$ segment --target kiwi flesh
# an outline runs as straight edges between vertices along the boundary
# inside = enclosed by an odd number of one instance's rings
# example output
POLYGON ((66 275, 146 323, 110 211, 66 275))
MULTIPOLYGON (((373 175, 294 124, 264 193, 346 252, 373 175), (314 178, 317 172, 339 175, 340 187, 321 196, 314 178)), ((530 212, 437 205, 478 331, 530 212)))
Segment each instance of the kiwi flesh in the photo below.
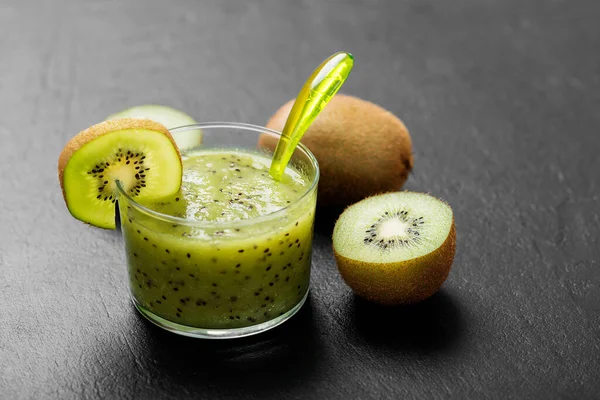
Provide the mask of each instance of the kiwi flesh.
MULTIPOLYGON (((155 121, 170 129, 188 125, 192 125, 197 123, 191 116, 180 110, 167 106, 155 104, 148 104, 131 107, 108 116, 106 120, 120 119, 123 118, 148 119, 155 121)), ((194 130, 180 131, 171 133, 180 150, 185 150, 200 146, 202 142, 203 132, 199 129, 194 130)))
MULTIPOLYGON (((318 203, 320 207, 349 205, 374 194, 399 190, 407 179, 413 166, 412 144, 409 132, 403 122, 390 112, 375 104, 355 97, 337 93, 331 100, 307 130, 301 140, 311 151, 318 160, 321 174, 319 185, 318 203)), ((266 127, 281 132, 294 103, 292 99, 280 108, 267 123, 266 127)), ((275 149, 276 141, 271 135, 263 134, 259 140, 259 148, 275 149)))
POLYGON ((340 215, 333 232, 333 251, 339 271, 344 280, 358 296, 380 304, 391 305, 414 303, 424 300, 437 292, 448 276, 455 254, 456 233, 452 209, 444 202, 426 194, 411 192, 396 192, 369 197, 349 207, 340 215))
POLYGON ((117 199, 116 180, 120 181, 128 195, 141 202, 164 198, 174 195, 180 188, 182 177, 182 164, 181 157, 176 145, 167 128, 155 121, 132 119, 120 119, 102 122, 79 133, 66 144, 59 158, 58 167, 58 174, 63 196, 69 211, 75 218, 95 226, 108 229, 115 229, 115 203, 117 199))

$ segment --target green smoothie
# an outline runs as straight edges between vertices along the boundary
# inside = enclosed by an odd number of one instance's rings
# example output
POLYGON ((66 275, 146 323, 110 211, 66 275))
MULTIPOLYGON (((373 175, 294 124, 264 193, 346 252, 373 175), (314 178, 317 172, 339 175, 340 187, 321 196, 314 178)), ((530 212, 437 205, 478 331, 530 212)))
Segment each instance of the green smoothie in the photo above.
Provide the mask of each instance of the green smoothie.
POLYGON ((263 323, 284 314, 301 302, 308 290, 310 273, 311 249, 316 191, 308 191, 311 181, 300 167, 289 166, 282 181, 276 182, 269 175, 270 157, 257 152, 226 150, 205 150, 183 155, 183 179, 180 193, 174 198, 158 203, 145 205, 148 209, 181 219, 160 218, 128 203, 127 199, 119 199, 123 234, 125 239, 130 283, 133 296, 138 305, 166 320, 190 327, 213 329, 237 328, 263 323))

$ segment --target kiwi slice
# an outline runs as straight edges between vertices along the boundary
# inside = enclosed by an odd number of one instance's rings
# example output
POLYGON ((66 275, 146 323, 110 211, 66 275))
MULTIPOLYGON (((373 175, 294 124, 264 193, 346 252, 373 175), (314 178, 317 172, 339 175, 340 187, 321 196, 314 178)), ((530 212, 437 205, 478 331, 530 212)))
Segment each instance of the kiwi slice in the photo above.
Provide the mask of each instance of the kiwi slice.
MULTIPOLYGON (((148 119, 155 121, 170 129, 182 126, 191 125, 198 123, 192 117, 184 112, 168 106, 153 104, 146 104, 132 107, 111 115, 105 119, 109 120, 125 118, 148 119)), ((181 150, 190 149, 198 146, 202 143, 203 131, 198 129, 180 132, 174 132, 172 135, 177 145, 181 150)))
POLYGON ((370 301, 388 305, 393 305, 418 302, 427 298, 434 294, 446 280, 454 258, 456 234, 453 213, 449 205, 427 194, 411 192, 396 192, 370 197, 348 207, 341 215, 336 223, 333 234, 333 249, 338 268, 343 278, 356 294, 370 301))
POLYGON ((155 121, 132 119, 121 119, 102 122, 79 133, 66 144, 59 158, 58 173, 64 199, 71 214, 79 220, 101 228, 115 229, 115 203, 117 199, 116 180, 120 181, 129 195, 139 201, 160 199, 174 195, 179 190, 182 179, 182 164, 181 157, 176 145, 167 128, 155 121))

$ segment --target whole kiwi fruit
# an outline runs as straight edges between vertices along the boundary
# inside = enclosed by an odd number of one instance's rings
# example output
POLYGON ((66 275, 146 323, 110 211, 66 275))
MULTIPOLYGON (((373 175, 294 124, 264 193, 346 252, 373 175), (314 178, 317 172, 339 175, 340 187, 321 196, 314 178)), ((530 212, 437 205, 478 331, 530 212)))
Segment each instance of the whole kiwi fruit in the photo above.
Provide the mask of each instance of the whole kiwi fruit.
MULTIPOLYGON (((374 194, 395 191, 401 188, 413 167, 412 143, 408 130, 402 121, 390 112, 375 104, 352 96, 336 94, 306 132, 301 140, 311 151, 318 160, 321 173, 318 198, 318 206, 346 206, 374 194)), ((271 117, 266 126, 277 131, 282 131, 294 101, 290 100, 271 117)), ((262 134, 258 146, 274 149, 276 143, 272 136, 262 134)))

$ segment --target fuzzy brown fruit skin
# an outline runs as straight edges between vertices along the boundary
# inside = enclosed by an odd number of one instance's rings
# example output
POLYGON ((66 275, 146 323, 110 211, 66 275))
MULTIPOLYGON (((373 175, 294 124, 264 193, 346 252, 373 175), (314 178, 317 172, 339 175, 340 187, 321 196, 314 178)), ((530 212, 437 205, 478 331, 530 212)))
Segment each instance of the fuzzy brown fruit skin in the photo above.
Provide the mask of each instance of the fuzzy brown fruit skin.
POLYGON ((340 255, 334 248, 334 256, 340 273, 347 285, 359 296, 367 300, 384 305, 396 305, 416 303, 428 298, 438 291, 447 278, 454 259, 456 244, 456 233, 455 224, 453 219, 449 235, 441 246, 433 252, 418 258, 401 262, 384 264, 366 263, 350 259, 340 255))
MULTIPOLYGON (((401 188, 413 167, 412 142, 407 129, 401 120, 388 111, 370 102, 338 93, 323 110, 306 132, 301 140, 311 151, 318 160, 321 174, 319 186, 318 206, 346 206, 374 194, 395 191, 401 188)), ((281 132, 294 102, 290 100, 277 111, 266 124, 268 128, 281 132)), ((269 135, 260 135, 259 147, 274 149, 276 142, 269 135)))
MULTIPOLYGON (((84 145, 96 138, 105 134, 120 130, 139 129, 156 131, 164 134, 171 142, 176 150, 178 148, 173 138, 167 128, 163 125, 157 122, 151 120, 127 118, 110 120, 99 123, 88 128, 80 132, 71 139, 64 147, 59 157, 58 164, 58 176, 64 200, 68 207, 67 199, 64 184, 64 172, 72 155, 84 145)), ((182 166, 181 156, 179 156, 179 160, 182 166)))

